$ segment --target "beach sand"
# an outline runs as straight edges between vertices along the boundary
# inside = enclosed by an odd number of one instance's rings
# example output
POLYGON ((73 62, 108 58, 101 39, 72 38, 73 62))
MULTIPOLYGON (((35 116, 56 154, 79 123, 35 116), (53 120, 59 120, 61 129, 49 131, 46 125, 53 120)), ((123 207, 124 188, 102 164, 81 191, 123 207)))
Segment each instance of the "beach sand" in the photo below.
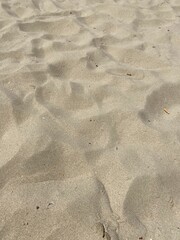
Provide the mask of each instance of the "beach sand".
POLYGON ((39 0, 0 0, 0 240, 98 240, 102 239, 113 240, 180 240, 180 235, 180 31, 180 0, 39 0))

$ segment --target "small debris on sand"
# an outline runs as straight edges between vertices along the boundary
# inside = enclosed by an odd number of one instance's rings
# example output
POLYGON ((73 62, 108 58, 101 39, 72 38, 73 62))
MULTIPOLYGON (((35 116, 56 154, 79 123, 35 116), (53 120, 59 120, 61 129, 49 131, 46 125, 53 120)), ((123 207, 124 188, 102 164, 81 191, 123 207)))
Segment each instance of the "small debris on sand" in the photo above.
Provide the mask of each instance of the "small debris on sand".
POLYGON ((165 108, 163 109, 165 113, 170 114, 170 112, 165 108))

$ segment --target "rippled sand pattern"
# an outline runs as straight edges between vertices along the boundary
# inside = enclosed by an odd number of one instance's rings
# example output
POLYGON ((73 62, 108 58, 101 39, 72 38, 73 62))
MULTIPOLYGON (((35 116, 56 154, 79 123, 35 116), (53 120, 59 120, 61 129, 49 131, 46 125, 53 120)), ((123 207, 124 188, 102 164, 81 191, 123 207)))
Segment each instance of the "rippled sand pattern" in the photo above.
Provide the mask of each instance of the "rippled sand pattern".
POLYGON ((180 94, 180 0, 0 0, 0 240, 98 240, 102 239, 113 240, 180 240, 180 94))

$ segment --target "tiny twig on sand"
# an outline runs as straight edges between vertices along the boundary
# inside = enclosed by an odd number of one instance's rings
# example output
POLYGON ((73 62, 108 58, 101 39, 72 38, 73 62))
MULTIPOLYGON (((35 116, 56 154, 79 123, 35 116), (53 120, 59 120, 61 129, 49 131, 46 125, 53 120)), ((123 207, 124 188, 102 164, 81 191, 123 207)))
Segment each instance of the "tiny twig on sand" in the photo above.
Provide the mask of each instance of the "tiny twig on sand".
POLYGON ((165 113, 170 114, 170 112, 165 108, 163 109, 165 113))

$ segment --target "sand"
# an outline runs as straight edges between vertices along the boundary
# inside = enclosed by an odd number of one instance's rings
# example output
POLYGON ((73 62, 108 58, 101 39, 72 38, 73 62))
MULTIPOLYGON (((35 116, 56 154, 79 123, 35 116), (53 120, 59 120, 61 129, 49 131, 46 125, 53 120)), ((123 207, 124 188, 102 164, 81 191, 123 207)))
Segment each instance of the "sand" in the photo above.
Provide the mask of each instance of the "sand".
POLYGON ((102 239, 113 240, 180 240, 180 235, 180 31, 180 0, 39 0, 0 0, 0 240, 98 240, 102 239))

